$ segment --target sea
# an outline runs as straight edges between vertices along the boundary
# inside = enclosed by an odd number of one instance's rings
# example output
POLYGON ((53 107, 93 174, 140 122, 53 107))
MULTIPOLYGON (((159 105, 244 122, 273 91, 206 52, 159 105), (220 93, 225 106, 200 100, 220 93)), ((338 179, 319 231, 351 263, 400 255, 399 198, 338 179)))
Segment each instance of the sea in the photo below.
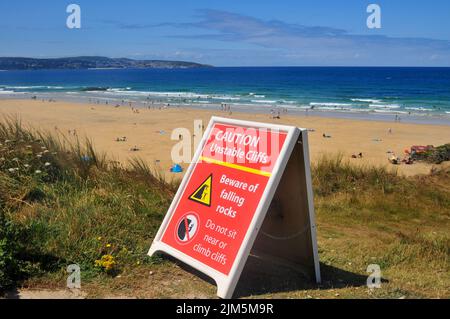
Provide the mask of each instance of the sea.
POLYGON ((87 102, 114 105, 132 104, 137 107, 186 107, 272 113, 280 111, 296 114, 308 114, 339 117, 384 120, 399 119, 408 122, 424 122, 450 125, 450 68, 384 67, 215 67, 209 68, 175 69, 112 69, 6 71, 0 72, 0 99, 17 98, 58 99, 77 102, 87 102))

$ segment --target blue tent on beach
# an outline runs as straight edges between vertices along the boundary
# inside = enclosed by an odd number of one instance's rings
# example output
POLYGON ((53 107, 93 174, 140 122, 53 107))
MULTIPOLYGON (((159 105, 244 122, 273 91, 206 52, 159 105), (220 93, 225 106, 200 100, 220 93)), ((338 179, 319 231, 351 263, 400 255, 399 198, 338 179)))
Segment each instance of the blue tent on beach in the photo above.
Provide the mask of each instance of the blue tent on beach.
POLYGON ((177 173, 181 173, 183 171, 182 167, 178 164, 174 164, 170 169, 170 172, 177 173))

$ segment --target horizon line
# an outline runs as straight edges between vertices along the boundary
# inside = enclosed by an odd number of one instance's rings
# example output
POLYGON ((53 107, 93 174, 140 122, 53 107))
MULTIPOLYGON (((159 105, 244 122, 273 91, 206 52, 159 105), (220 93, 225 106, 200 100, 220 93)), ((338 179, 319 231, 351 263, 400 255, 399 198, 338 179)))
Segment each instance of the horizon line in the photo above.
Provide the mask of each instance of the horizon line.
MULTIPOLYGON (((248 66, 243 65, 239 66, 239 65, 234 66, 228 65, 215 65, 204 62, 185 60, 160 59, 156 58, 150 58, 140 59, 125 57, 113 57, 102 55, 75 55, 73 56, 45 57, 19 56, 0 56, 0 58, 16 58, 39 59, 62 59, 67 58, 90 57, 98 57, 114 59, 128 59, 138 61, 143 61, 147 60, 149 61, 186 62, 191 63, 200 64, 212 67, 229 68, 252 68, 275 67, 285 67, 287 68, 302 67, 321 68, 319 67, 330 68, 350 67, 359 68, 450 68, 450 66, 440 65, 432 65, 428 66, 418 65, 246 65, 248 66)), ((19 70, 0 70, 3 71, 21 71, 19 70)), ((51 69, 36 69, 39 70, 53 70, 51 69)), ((29 70, 33 70, 31 69, 25 69, 22 71, 29 70)), ((126 69, 132 69, 130 68, 123 68, 126 69)))

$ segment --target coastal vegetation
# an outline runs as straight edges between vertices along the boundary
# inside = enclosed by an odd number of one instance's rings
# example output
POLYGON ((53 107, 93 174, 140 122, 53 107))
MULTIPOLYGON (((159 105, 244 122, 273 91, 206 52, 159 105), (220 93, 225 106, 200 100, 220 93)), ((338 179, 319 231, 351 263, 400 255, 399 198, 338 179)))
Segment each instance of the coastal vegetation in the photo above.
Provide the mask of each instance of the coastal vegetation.
POLYGON ((0 57, 0 70, 27 70, 50 69, 91 69, 114 68, 118 69, 135 68, 163 68, 167 69, 182 68, 191 68, 210 67, 210 66, 193 62, 177 61, 155 60, 137 60, 125 58, 112 58, 97 56, 81 56, 79 57, 55 58, 36 58, 14 57, 0 57))
MULTIPOLYGON (((114 295, 136 297, 214 297, 215 286, 184 270, 184 266, 167 258, 145 256, 178 186, 178 181, 169 182, 143 160, 135 158, 127 166, 110 160, 107 154, 98 153, 90 140, 70 142, 62 135, 49 134, 26 127, 17 118, 5 118, 0 121, 0 291, 5 293, 17 288, 65 289, 68 265, 77 264, 81 267, 82 287, 89 297, 110 297, 114 295)), ((318 231, 318 240, 323 282, 319 286, 291 271, 280 271, 262 267, 257 262, 249 260, 246 268, 254 267, 249 273, 244 270, 243 281, 249 285, 237 289, 237 297, 348 298, 370 298, 375 297, 398 298, 422 297, 449 298, 449 273, 450 169, 436 168, 428 175, 405 177, 381 167, 351 165, 340 154, 325 155, 313 164, 312 171, 318 231), (370 290, 366 286, 368 264, 378 264, 382 272, 382 288, 370 290)))
POLYGON ((449 161, 450 159, 450 142, 449 144, 439 145, 441 146, 431 148, 431 149, 419 154, 414 154, 414 159, 421 160, 425 161, 430 163, 439 164, 445 161, 449 161))

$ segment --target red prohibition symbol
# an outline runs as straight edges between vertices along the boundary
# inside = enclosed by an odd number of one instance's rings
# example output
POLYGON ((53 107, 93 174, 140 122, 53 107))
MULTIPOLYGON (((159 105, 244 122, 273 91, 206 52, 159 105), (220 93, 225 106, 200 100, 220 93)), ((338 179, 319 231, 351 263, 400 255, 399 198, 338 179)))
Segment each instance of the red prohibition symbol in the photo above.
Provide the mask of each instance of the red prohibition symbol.
POLYGON ((198 231, 199 227, 199 219, 198 215, 194 212, 188 212, 181 217, 177 224, 175 231, 175 238, 179 244, 184 245, 190 242, 196 235, 198 231))

